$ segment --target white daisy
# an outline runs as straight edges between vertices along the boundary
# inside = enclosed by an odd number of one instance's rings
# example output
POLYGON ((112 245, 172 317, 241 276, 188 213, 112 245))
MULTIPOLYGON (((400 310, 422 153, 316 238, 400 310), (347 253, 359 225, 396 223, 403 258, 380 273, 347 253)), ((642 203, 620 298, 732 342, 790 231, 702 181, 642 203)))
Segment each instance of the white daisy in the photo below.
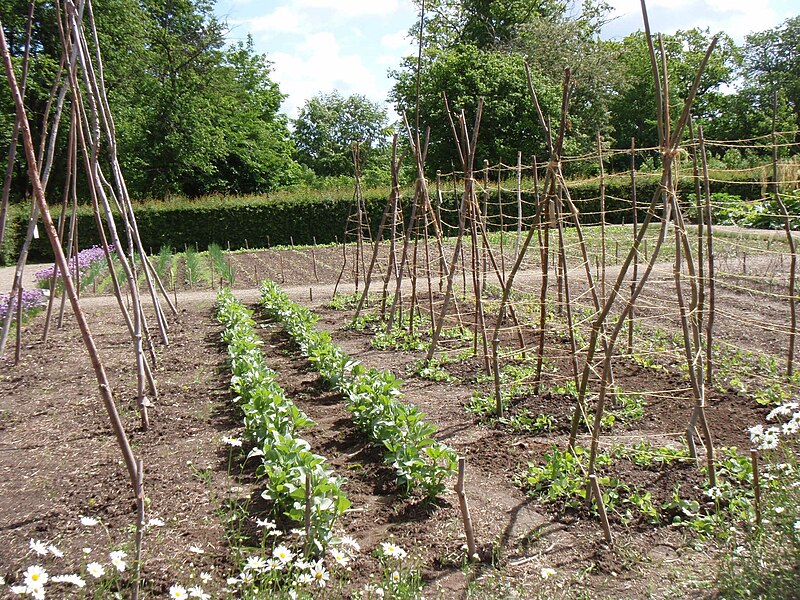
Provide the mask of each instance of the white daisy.
POLYGON ((30 539, 29 544, 30 549, 35 553, 40 556, 44 556, 48 554, 47 544, 44 542, 38 540, 30 539))

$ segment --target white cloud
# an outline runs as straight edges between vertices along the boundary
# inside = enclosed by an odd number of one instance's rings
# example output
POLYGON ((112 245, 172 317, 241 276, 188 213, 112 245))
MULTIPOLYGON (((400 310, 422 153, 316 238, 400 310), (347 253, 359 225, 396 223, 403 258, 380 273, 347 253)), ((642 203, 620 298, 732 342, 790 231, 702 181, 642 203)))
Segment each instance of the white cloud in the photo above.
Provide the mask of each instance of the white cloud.
POLYGON ((386 15, 394 13, 398 10, 400 5, 398 0, 295 0, 293 6, 301 8, 306 8, 328 10, 347 18, 351 18, 375 15, 386 15))
POLYGON ((233 21, 234 24, 243 26, 247 30, 253 33, 267 32, 272 33, 296 33, 302 30, 302 21, 298 12, 292 10, 287 6, 279 6, 271 13, 255 17, 241 21, 233 21))
POLYGON ((407 34, 407 30, 402 30, 392 33, 383 35, 380 39, 381 46, 387 50, 393 51, 397 51, 401 53, 407 53, 408 50, 416 47, 416 43, 407 34))
POLYGON ((328 93, 338 89, 343 95, 356 93, 363 94, 370 98, 378 98, 385 97, 388 85, 382 85, 371 69, 366 66, 359 55, 344 53, 333 32, 320 32, 306 35, 301 43, 297 45, 292 53, 280 52, 268 56, 273 62, 273 77, 280 82, 281 91, 289 96, 285 102, 283 109, 291 118, 295 118, 306 100, 319 93, 328 93))
MULTIPOLYGON (((723 31, 732 37, 737 43, 741 43, 746 35, 752 32, 764 30, 774 26, 780 19, 777 11, 778 3, 774 0, 755 2, 751 0, 662 0, 648 0, 647 5, 651 31, 670 34, 679 29, 708 28, 712 33, 723 31)), ((614 10, 612 15, 618 17, 603 29, 615 37, 621 37, 638 29, 643 29, 640 0, 608 0, 614 10)))

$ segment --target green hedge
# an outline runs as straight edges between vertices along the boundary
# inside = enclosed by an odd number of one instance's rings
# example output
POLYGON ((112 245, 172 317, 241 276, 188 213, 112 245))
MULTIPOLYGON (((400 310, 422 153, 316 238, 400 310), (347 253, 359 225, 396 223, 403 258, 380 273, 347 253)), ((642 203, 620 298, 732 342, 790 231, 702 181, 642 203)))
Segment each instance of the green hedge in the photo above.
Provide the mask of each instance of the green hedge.
MULTIPOLYGON (((271 197, 212 197, 193 202, 186 200, 150 202, 136 205, 135 212, 144 247, 155 252, 164 244, 178 250, 195 243, 202 251, 212 242, 232 249, 265 247, 294 244, 331 243, 342 239, 348 214, 353 203, 352 191, 322 193, 304 190, 300 192, 282 192, 271 197)), ((608 222, 631 222, 629 179, 620 177, 609 179, 606 186, 608 222)), ((12 264, 25 233, 25 207, 15 206, 10 215, 4 242, 0 250, 0 264, 12 264)), ((571 194, 587 223, 598 221, 599 191, 597 182, 581 182, 570 185, 571 194)), ((760 181, 714 182, 712 191, 734 194, 746 200, 762 197, 763 187, 760 181)), ((90 206, 83 206, 79 208, 78 226, 80 247, 87 247, 100 243, 90 206)), ((366 190, 364 196, 373 230, 377 228, 388 197, 388 189, 366 190)), ((648 204, 658 184, 658 175, 640 174, 637 179, 637 192, 640 204, 648 204)), ((457 226, 457 214, 454 209, 460 201, 460 195, 451 191, 443 194, 443 219, 453 226, 457 226)), ((47 237, 43 235, 31 245, 30 261, 52 261, 52 254, 47 237)), ((515 193, 509 192, 502 197, 506 224, 516 218, 515 193)), ((680 180, 680 195, 686 197, 695 191, 691 178, 685 177, 680 180)), ((524 193, 526 216, 530 217, 533 210, 533 193, 524 193)), ((404 209, 408 217, 413 189, 403 190, 404 209)), ((491 189, 494 204, 491 211, 497 215, 496 193, 491 189)), ((123 232, 118 218, 118 230, 123 232)))

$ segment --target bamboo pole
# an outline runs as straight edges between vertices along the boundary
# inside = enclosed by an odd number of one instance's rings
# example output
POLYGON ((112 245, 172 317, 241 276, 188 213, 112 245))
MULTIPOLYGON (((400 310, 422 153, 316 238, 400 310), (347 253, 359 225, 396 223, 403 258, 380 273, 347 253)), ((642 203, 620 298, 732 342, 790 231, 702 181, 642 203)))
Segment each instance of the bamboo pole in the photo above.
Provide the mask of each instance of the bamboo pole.
POLYGON ((456 484, 454 488, 459 500, 459 506, 464 526, 468 552, 470 561, 475 562, 479 560, 479 556, 477 552, 472 521, 465 489, 465 457, 458 457, 458 476, 456 484))
MULTIPOLYGON (((664 215, 659 239, 635 292, 619 317, 607 343, 593 430, 588 470, 589 475, 594 474, 595 464, 598 448, 600 424, 604 407, 605 396, 609 381, 609 375, 612 353, 618 335, 633 303, 639 295, 651 272, 666 234, 666 230, 672 205, 666 193, 671 177, 671 173, 683 131, 687 124, 692 104, 699 88, 700 79, 718 39, 713 38, 694 78, 690 92, 684 103, 682 112, 673 130, 668 122, 661 122, 662 118, 669 120, 669 110, 664 111, 662 106, 661 85, 652 40, 649 36, 649 27, 644 0, 641 0, 649 51, 654 72, 659 112, 659 134, 663 160, 661 182, 655 194, 646 218, 623 266, 612 290, 600 314, 593 324, 579 396, 579 401, 583 400, 586 390, 589 374, 593 370, 591 364, 598 340, 598 334, 619 292, 620 286, 639 244, 645 233, 659 197, 663 197, 664 215)), ((574 443, 572 436, 570 442, 574 443)))
MULTIPOLYGON (((631 162, 632 214, 633 226, 632 233, 634 242, 637 237, 638 216, 637 205, 636 173, 635 156, 635 138, 631 137, 631 162)), ((628 322, 628 353, 633 353, 634 322, 635 316, 635 307, 632 306, 628 322)), ((631 295, 633 295, 637 281, 639 256, 638 258, 638 251, 633 257, 633 265, 631 281, 631 295)))
MULTIPOLYGON (((30 129, 22 97, 20 93, 6 41, 4 29, 0 21, 0 50, 20 126, 24 149, 28 165, 28 173, 32 185, 34 199, 41 212, 45 229, 56 259, 62 272, 69 272, 66 258, 61 248, 45 197, 38 171, 30 129)), ((102 400, 126 465, 133 491, 135 492, 137 479, 137 462, 130 447, 124 428, 117 412, 108 380, 87 321, 79 303, 75 289, 70 279, 64 278, 65 294, 69 297, 84 344, 90 356, 98 384, 102 400)))
POLYGON ((784 227, 790 254, 790 264, 788 290, 788 294, 790 313, 790 329, 787 353, 786 366, 787 378, 791 378, 793 374, 794 351, 797 327, 797 302, 796 285, 797 253, 796 244, 791 229, 790 216, 781 196, 779 187, 778 156, 776 133, 776 125, 778 98, 776 89, 773 95, 772 135, 772 146, 773 190, 774 196, 784 218, 784 227))
MULTIPOLYGON (((438 344, 453 294, 453 281, 462 247, 464 233, 466 226, 466 213, 471 194, 469 181, 465 179, 465 190, 462 199, 459 214, 459 223, 455 246, 448 273, 445 293, 434 333, 426 357, 426 362, 431 360, 438 344)), ((470 147, 468 139, 461 140, 456 130, 447 102, 446 94, 444 99, 459 154, 465 164, 468 156, 463 150, 470 147), (461 148, 463 143, 465 147, 461 148)), ((473 131, 473 142, 476 143, 483 109, 483 99, 479 98, 473 131)), ((462 130, 467 131, 465 122, 462 130)), ((470 146, 475 148, 475 143, 470 146)))
POLYGON ((713 381, 713 328, 715 316, 715 266, 713 248, 713 217, 711 207, 710 178, 708 172, 708 165, 702 124, 698 128, 698 132, 702 164, 703 186, 705 205, 706 233, 706 240, 708 268, 707 272, 708 280, 708 308, 705 326, 706 333, 705 338, 706 351, 705 364, 705 378, 704 382, 707 388, 711 388, 713 381))
MULTIPOLYGON (((7 156, 7 161, 2 190, 2 198, 0 202, 0 248, 3 244, 10 198, 10 189, 12 180, 20 129, 20 125, 15 116, 13 128, 7 156)), ((35 4, 35 0, 29 0, 25 42, 25 48, 23 54, 20 90, 21 95, 24 100, 28 75, 32 28, 35 4)))
POLYGON ((606 187, 603 160, 602 143, 599 130, 596 133, 596 141, 598 157, 600 184, 600 195, 601 257, 600 281, 601 301, 604 302, 606 297, 606 275, 607 255, 606 232, 606 187))

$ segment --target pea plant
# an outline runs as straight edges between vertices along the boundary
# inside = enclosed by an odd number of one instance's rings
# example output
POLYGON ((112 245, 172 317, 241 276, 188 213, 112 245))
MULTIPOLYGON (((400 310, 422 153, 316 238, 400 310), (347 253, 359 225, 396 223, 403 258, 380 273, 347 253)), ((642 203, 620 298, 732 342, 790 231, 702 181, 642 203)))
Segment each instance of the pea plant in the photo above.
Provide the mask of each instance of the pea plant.
POLYGON ((261 496, 272 502, 276 509, 298 523, 305 522, 307 509, 310 524, 309 545, 315 544, 317 552, 325 548, 331 539, 334 522, 351 504, 341 489, 345 480, 334 475, 325 458, 311 452, 309 443, 297 435, 299 430, 314 424, 286 395, 276 381, 276 374, 266 366, 260 347, 262 342, 255 333, 250 311, 237 301, 229 290, 223 288, 217 296, 217 317, 224 327, 222 338, 227 345, 232 375, 231 386, 235 401, 243 412, 246 435, 254 445, 250 455, 262 458, 256 474, 265 478, 267 486, 261 496))
POLYGON ((261 287, 261 304, 267 315, 282 324, 297 344, 302 354, 307 357, 330 386, 341 392, 356 427, 385 449, 384 460, 396 470, 398 483, 407 495, 419 487, 427 500, 432 500, 444 490, 444 480, 456 471, 457 459, 455 452, 434 439, 435 427, 423 420, 423 414, 414 406, 401 402, 400 381, 391 372, 365 368, 333 343, 329 332, 315 330, 316 317, 309 310, 296 304, 273 282, 264 282, 261 287))

